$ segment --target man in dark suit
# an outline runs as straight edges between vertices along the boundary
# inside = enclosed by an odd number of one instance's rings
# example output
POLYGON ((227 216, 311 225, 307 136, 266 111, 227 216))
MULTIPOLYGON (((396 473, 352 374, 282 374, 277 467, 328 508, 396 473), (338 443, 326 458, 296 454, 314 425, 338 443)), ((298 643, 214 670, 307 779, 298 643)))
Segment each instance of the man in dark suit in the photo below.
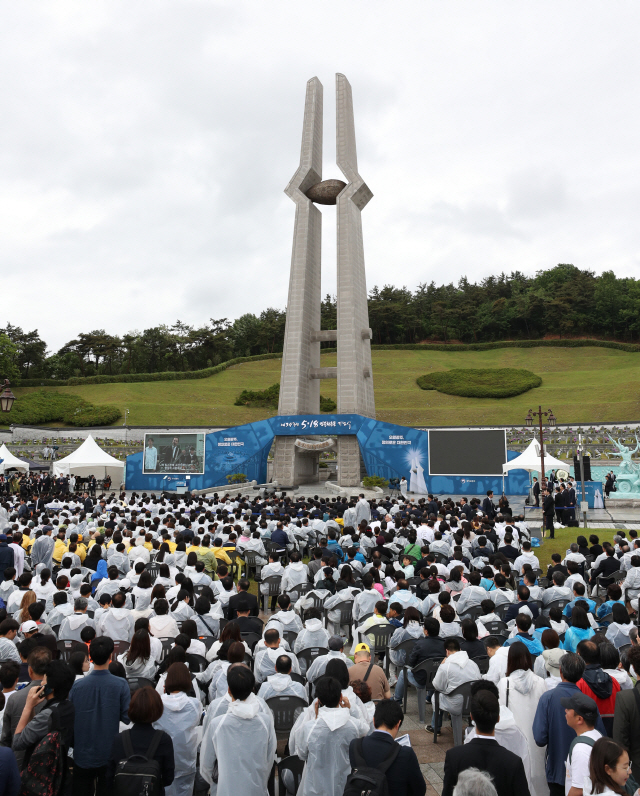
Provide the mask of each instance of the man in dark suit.
POLYGON ((612 545, 606 548, 606 558, 601 562, 597 568, 593 569, 591 574, 590 585, 593 586, 596 584, 596 579, 601 575, 607 577, 620 570, 621 564, 620 560, 615 555, 615 549, 612 545))
POLYGON ((460 774, 467 769, 474 768, 487 773, 492 777, 498 796, 530 796, 529 789, 522 760, 517 755, 498 744, 495 738, 495 727, 500 717, 500 704, 494 694, 482 689, 471 698, 470 710, 476 729, 476 737, 468 743, 448 750, 445 758, 442 796, 452 796, 460 774))
POLYGON ((93 511, 93 501, 89 496, 88 492, 84 492, 83 509, 87 515, 91 515, 93 511))
POLYGON ((562 487, 556 487, 555 492, 554 499, 556 514, 556 518, 560 526, 565 526, 565 513, 566 498, 564 490, 562 487))
POLYGON ((539 507, 540 503, 539 504, 540 496, 540 485, 538 481, 537 477, 533 477, 533 495, 535 502, 535 507, 539 507))
POLYGON ((228 616, 229 620, 234 620, 237 615, 237 607, 239 603, 244 602, 249 604, 250 616, 255 617, 259 616, 258 600, 255 595, 249 593, 250 583, 245 579, 241 579, 238 583, 239 590, 237 594, 232 596, 228 602, 228 616))
POLYGON ((491 520, 495 517, 496 513, 496 509, 493 503, 492 499, 493 495, 493 491, 489 490, 487 493, 487 497, 483 500, 482 507, 483 513, 491 520))
POLYGON ((349 754, 352 769, 364 766, 384 770, 384 763, 397 748, 397 754, 385 772, 389 794, 396 796, 424 796, 426 789, 426 783, 421 771, 416 754, 411 747, 400 746, 394 742, 403 720, 403 714, 400 705, 393 700, 381 700, 376 706, 373 720, 375 729, 373 733, 363 738, 350 741, 349 754))
POLYGON ((522 608, 526 605, 530 611, 534 619, 537 618, 539 612, 538 605, 534 602, 529 602, 530 598, 530 592, 527 586, 522 585, 517 588, 517 600, 508 608, 503 621, 508 622, 516 618, 521 608, 522 608))
POLYGON ((555 505, 551 486, 548 486, 543 501, 544 528, 550 531, 550 538, 554 538, 554 527, 555 505))
POLYGON ((182 450, 180 447, 178 437, 174 437, 170 446, 163 447, 161 451, 161 456, 162 462, 166 465, 179 464, 182 459, 182 450))
POLYGON ((255 633, 259 636, 262 636, 263 628, 263 623, 256 617, 252 617, 249 615, 250 609, 248 604, 245 600, 241 602, 237 603, 236 609, 237 615, 234 621, 239 627, 241 633, 255 633))

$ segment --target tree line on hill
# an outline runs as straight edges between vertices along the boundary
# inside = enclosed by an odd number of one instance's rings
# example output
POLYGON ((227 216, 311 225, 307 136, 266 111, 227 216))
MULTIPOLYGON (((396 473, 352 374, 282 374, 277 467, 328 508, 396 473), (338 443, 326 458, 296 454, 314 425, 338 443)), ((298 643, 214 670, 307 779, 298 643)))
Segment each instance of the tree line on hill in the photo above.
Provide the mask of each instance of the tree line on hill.
MULTIPOLYGON (((549 335, 567 337, 584 336, 631 342, 640 340, 640 280, 629 277, 618 278, 612 270, 599 275, 565 263, 528 277, 519 271, 487 277, 476 284, 464 277, 455 285, 420 284, 414 291, 389 285, 371 288, 368 305, 374 344, 404 344, 425 341, 477 343, 511 339, 539 339, 549 335)), ((286 311, 268 307, 258 315, 248 313, 235 320, 213 319, 199 328, 179 321, 117 336, 100 329, 82 333, 52 354, 37 330, 27 332, 9 323, 0 332, 0 378, 37 378, 67 379, 76 376, 197 370, 213 366, 234 357, 281 352, 283 347, 286 311)), ((336 297, 327 295, 321 304, 322 329, 335 329, 337 313, 336 297)))

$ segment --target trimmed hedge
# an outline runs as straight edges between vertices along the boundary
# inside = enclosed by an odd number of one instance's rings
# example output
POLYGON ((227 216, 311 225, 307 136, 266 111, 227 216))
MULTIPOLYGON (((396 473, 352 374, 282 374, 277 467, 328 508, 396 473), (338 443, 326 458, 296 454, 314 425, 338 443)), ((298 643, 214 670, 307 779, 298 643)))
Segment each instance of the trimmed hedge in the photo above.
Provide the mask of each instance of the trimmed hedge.
MULTIPOLYGON (((263 390, 243 390, 234 402, 234 406, 246 406, 254 408, 270 408, 277 409, 279 401, 279 393, 280 385, 277 383, 263 390)), ((320 395, 320 412, 331 413, 337 409, 337 404, 333 399, 320 395)))
POLYGON ((454 369, 446 371, 439 371, 421 376, 416 380, 419 387, 425 390, 435 390, 446 394, 482 398, 488 397, 495 398, 504 398, 516 396, 541 385, 542 381, 541 377, 528 370, 522 369, 504 368, 506 369, 454 369))
MULTIPOLYGON (((101 375, 86 377, 74 377, 67 380, 43 379, 21 379, 16 386, 27 387, 52 386, 75 386, 95 384, 183 380, 207 378, 221 372, 234 365, 248 362, 282 358, 282 352, 244 357, 238 357, 206 369, 190 371, 173 371, 154 373, 141 373, 110 375, 101 375)), ((632 353, 640 353, 640 345, 610 341, 586 339, 558 339, 556 340, 528 340, 462 344, 433 343, 372 345, 371 350, 480 351, 508 348, 563 347, 561 348, 596 347, 610 348, 632 353)), ((321 354, 336 353, 337 348, 321 348, 321 354)))
POLYGON ((76 395, 66 393, 46 392, 41 390, 22 397, 14 405, 8 416, 9 423, 24 425, 40 425, 50 422, 62 422, 66 424, 80 427, 101 426, 110 426, 122 415, 119 407, 108 405, 96 406, 76 395))

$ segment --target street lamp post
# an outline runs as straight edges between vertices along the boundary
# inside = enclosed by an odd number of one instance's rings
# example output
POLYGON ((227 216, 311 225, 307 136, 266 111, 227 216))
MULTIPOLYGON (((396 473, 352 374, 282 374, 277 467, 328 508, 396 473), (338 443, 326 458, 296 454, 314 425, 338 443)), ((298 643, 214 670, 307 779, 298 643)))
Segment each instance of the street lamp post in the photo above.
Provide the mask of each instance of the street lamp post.
POLYGON ((539 406, 537 413, 530 409, 527 417, 525 421, 528 426, 532 426, 534 417, 538 417, 539 425, 540 457, 541 459, 540 486, 541 492, 546 486, 544 462, 543 418, 543 416, 548 418, 548 424, 552 426, 556 426, 556 419, 551 409, 546 412, 542 411, 541 406, 539 406))
POLYGON ((0 396, 0 410, 6 413, 10 412, 11 409, 15 400, 15 396, 13 394, 10 389, 10 384, 9 380, 4 379, 4 388, 0 396))

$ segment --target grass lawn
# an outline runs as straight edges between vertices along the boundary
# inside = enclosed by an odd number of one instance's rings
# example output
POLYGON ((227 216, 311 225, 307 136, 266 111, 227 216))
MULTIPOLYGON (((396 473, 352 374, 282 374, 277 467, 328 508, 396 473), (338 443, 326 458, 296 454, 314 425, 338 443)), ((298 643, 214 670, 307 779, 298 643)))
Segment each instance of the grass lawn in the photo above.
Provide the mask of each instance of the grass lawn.
MULTIPOLYGON (((404 425, 487 425, 522 424, 529 408, 542 403, 544 409, 552 408, 559 422, 595 423, 609 421, 629 421, 640 417, 640 358, 637 354, 601 348, 535 348, 531 349, 503 349, 477 352, 421 351, 373 351, 373 370, 377 419, 404 425), (503 399, 467 398, 420 390, 415 379, 426 372, 453 368, 526 368, 543 377, 543 385, 519 396, 503 399)), ((243 389, 264 389, 280 380, 281 359, 240 364, 207 379, 183 381, 93 385, 76 387, 42 388, 74 393, 96 404, 109 403, 130 411, 128 422, 132 425, 240 425, 275 415, 276 411, 233 406, 235 399, 243 389)), ((336 400, 336 381, 327 380, 322 383, 322 394, 336 400)), ((322 356, 322 367, 336 366, 336 354, 322 356)), ((17 398, 35 388, 13 388, 17 398)))
POLYGON ((543 572, 551 562, 551 555, 554 553, 559 553, 564 557, 566 551, 571 543, 576 541, 578 535, 584 535, 588 539, 591 534, 597 535, 601 545, 603 541, 612 541, 614 536, 620 532, 616 529, 593 529, 573 528, 555 529, 555 538, 552 540, 547 537, 543 540, 540 548, 533 549, 540 562, 543 572))

